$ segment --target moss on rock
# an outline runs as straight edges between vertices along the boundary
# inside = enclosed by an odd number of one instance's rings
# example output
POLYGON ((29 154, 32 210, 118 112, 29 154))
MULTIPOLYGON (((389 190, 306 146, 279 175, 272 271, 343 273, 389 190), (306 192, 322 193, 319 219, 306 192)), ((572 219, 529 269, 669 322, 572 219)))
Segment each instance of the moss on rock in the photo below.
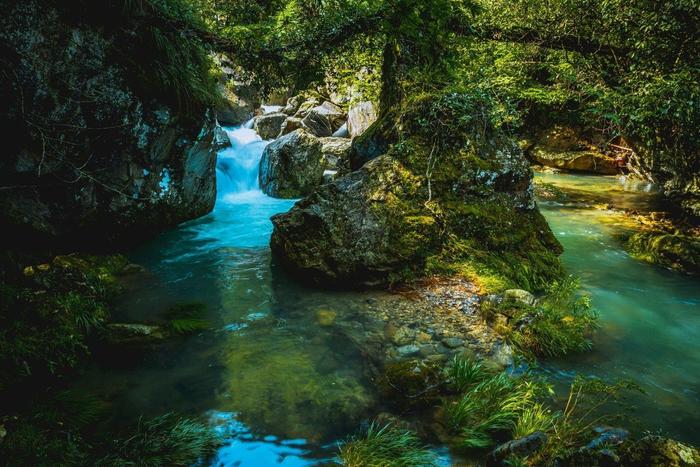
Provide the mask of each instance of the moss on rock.
POLYGON ((695 273, 700 272, 700 240, 696 237, 657 231, 652 232, 642 232, 632 235, 627 241, 626 245, 629 252, 635 257, 644 261, 682 271, 695 273))
POLYGON ((519 287, 534 291, 542 290, 562 273, 558 257, 562 250, 534 202, 531 171, 519 147, 482 116, 489 115, 482 102, 468 94, 420 95, 402 109, 389 111, 353 142, 354 155, 350 166, 360 169, 322 188, 296 205, 290 212, 274 217, 273 249, 284 263, 314 279, 344 285, 370 285, 404 281, 431 274, 460 274, 479 283, 487 292, 519 287))

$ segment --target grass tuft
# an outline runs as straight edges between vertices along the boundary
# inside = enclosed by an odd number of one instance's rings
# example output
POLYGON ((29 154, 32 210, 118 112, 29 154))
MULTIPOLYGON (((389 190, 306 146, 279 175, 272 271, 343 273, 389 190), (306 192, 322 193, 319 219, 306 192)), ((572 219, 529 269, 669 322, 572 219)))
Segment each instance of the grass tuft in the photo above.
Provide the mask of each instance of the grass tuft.
POLYGON ((346 467, 398 467, 421 466, 432 466, 437 465, 437 458, 436 454, 423 445, 415 434, 409 431, 400 429, 389 424, 381 427, 372 422, 365 433, 351 438, 339 448, 339 462, 346 467))

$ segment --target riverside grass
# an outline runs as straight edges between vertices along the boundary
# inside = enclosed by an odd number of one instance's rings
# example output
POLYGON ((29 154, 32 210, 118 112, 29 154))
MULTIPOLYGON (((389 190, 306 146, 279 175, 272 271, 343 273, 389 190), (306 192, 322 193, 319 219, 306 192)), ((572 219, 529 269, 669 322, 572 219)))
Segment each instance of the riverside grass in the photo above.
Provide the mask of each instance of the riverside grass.
POLYGON ((420 442, 417 436, 413 433, 390 424, 381 426, 374 422, 369 425, 365 432, 351 438, 339 448, 339 460, 345 467, 390 467, 437 466, 437 456, 420 442))

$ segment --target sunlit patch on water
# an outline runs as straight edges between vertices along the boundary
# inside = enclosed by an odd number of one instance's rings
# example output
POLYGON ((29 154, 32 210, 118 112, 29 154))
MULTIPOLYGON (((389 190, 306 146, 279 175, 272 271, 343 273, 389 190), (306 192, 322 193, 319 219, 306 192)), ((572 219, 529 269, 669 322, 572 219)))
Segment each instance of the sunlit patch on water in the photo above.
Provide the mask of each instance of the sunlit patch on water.
POLYGON ((210 465, 215 466, 227 466, 256 467, 264 465, 276 465, 293 467, 313 465, 325 461, 332 460, 328 458, 311 458, 315 449, 309 449, 307 441, 303 439, 281 439, 270 435, 262 437, 257 436, 244 424, 236 419, 236 413, 213 411, 210 416, 210 421, 217 431, 225 440, 224 446, 220 449, 210 465))

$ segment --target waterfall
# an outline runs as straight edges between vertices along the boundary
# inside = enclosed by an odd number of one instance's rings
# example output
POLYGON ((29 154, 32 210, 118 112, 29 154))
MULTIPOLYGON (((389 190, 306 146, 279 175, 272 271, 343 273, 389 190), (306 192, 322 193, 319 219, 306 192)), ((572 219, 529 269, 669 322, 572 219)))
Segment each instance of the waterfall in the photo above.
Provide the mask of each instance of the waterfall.
POLYGON ((253 196, 261 194, 258 179, 259 165, 262 154, 267 143, 252 129, 238 127, 233 129, 226 129, 232 146, 219 152, 217 162, 217 183, 218 201, 225 201, 248 195, 253 196))

